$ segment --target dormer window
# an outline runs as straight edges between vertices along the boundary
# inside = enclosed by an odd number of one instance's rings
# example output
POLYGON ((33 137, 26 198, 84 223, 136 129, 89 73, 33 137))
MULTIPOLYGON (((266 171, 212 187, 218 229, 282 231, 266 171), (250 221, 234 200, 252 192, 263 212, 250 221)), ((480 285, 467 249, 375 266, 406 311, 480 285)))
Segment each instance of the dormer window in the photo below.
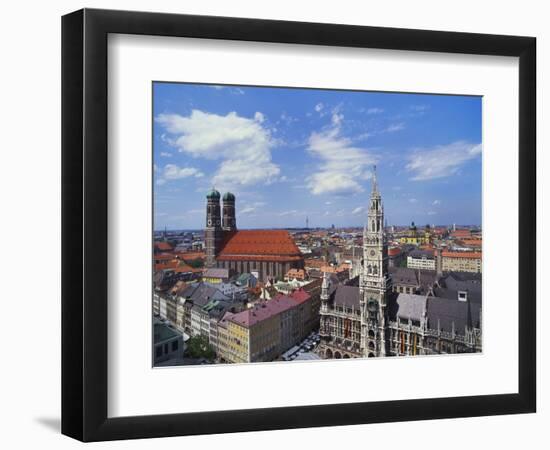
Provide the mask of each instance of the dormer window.
POLYGON ((468 295, 467 291, 458 291, 458 301, 466 302, 468 298, 468 295))

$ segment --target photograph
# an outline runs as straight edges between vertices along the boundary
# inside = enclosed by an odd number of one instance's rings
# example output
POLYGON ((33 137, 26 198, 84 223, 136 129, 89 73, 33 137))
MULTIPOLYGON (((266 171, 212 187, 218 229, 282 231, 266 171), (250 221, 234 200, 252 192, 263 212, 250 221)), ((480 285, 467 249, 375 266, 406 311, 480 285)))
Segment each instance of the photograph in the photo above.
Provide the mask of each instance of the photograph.
POLYGON ((401 356, 446 355, 482 353, 482 96, 275 87, 222 85, 156 81, 152 83, 153 225, 152 363, 153 367, 239 363, 282 362, 401 356))

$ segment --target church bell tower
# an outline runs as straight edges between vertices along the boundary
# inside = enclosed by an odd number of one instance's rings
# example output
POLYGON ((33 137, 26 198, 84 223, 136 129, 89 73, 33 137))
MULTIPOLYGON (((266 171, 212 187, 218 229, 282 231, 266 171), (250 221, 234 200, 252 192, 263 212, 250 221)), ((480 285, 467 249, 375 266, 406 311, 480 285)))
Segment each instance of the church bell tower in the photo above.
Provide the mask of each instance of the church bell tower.
POLYGON ((361 347, 363 356, 368 357, 386 356, 389 350, 386 335, 387 299, 390 288, 390 281, 388 273, 388 259, 387 244, 384 231, 384 216, 382 200, 377 184, 376 167, 373 167, 372 188, 368 212, 368 218, 363 230, 363 265, 360 280, 361 318, 361 347))
POLYGON ((220 250, 223 239, 223 233, 221 221, 220 200, 220 193, 213 188, 207 195, 207 203, 206 220, 205 237, 206 259, 206 263, 207 267, 215 267, 217 254, 220 250))

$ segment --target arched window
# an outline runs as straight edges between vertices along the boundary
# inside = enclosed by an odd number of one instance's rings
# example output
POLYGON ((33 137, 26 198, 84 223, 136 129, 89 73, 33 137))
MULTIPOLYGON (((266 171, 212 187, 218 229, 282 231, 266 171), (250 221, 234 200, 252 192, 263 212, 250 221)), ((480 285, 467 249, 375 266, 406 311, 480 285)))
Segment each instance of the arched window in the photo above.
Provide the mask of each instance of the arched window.
POLYGON ((373 274, 376 275, 378 274, 378 268, 375 264, 373 267, 373 274))
POLYGON ((368 268, 368 274, 371 274, 372 272, 372 267, 369 263, 368 268))

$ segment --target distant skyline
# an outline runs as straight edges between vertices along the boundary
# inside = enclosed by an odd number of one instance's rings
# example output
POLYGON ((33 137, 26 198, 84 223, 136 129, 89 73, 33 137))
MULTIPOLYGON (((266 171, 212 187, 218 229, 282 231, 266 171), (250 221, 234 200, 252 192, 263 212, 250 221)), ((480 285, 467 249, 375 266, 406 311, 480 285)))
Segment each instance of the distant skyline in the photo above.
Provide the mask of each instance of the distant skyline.
POLYGON ((481 225, 481 165, 482 102, 480 97, 278 88, 164 83, 155 82, 153 89, 154 229, 200 229, 204 227, 206 194, 212 186, 222 193, 230 191, 236 195, 237 226, 241 228, 304 227, 308 216, 310 228, 329 227, 362 226, 366 218, 373 164, 377 165, 377 175, 388 225, 425 224, 481 225))

